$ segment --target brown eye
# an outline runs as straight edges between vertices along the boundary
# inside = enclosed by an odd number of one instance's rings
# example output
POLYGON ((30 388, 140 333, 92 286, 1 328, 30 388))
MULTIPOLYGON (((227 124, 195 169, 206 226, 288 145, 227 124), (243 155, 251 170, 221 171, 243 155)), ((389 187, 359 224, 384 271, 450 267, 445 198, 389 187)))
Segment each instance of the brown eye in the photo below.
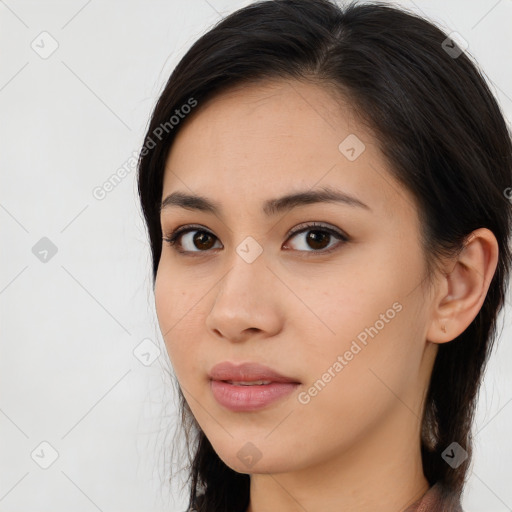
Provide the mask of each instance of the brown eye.
POLYGON ((214 237, 210 234, 203 231, 197 231, 193 238, 193 243, 198 249, 202 250, 206 250, 210 249, 213 245, 213 241, 214 237))
POLYGON ((183 253, 195 253, 206 252, 213 248, 217 238, 211 233, 203 229, 189 227, 177 230, 168 237, 162 238, 170 245, 176 248, 177 251, 183 253))
MULTIPOLYGON (((315 253, 325 254, 335 250, 345 243, 349 241, 349 237, 342 232, 336 229, 319 225, 314 223, 307 225, 301 225, 302 229, 295 230, 288 238, 289 241, 295 238, 300 240, 299 235, 304 235, 302 243, 297 244, 299 247, 293 247, 288 241, 283 247, 287 249, 290 247, 298 252, 315 253)), ((220 241, 217 237, 210 232, 197 226, 188 226, 176 230, 167 237, 162 238, 169 244, 174 247, 177 252, 185 254, 196 255, 200 253, 208 253, 211 249, 222 248, 220 241), (215 246, 217 241, 220 245, 215 246)))
POLYGON ((308 234, 306 237, 306 242, 311 248, 319 250, 325 248, 329 243, 330 239, 332 235, 324 231, 318 230, 311 230, 307 232, 308 234))
POLYGON ((336 249, 341 245, 349 240, 348 236, 332 228, 322 226, 313 223, 302 227, 302 229, 298 229, 290 235, 289 240, 297 239, 299 243, 295 242, 295 247, 291 245, 288 241, 285 246, 287 248, 291 246, 291 248, 300 252, 321 253, 328 253, 332 250, 336 249), (330 243, 334 240, 335 243, 330 243))

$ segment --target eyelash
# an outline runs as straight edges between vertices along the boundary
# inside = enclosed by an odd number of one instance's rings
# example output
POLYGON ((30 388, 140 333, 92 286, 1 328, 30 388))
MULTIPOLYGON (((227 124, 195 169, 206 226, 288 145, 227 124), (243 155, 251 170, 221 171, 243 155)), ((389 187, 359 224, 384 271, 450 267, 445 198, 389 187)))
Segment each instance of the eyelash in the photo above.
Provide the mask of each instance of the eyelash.
MULTIPOLYGON (((349 241, 350 239, 346 234, 341 231, 336 230, 327 226, 313 222, 299 225, 296 229, 289 233, 286 240, 300 233, 311 231, 322 231, 330 234, 341 242, 334 245, 328 249, 320 250, 303 251, 297 250, 297 252, 315 253, 324 255, 332 252, 340 248, 340 246, 349 241)), ((211 250, 199 251, 186 251, 176 247, 178 244, 178 239, 183 235, 189 232, 194 231, 203 232, 217 239, 219 239, 209 231, 198 225, 187 225, 176 229, 167 236, 163 237, 162 240, 169 244, 172 247, 180 254, 190 254, 192 257, 199 256, 205 253, 211 252, 211 250)))

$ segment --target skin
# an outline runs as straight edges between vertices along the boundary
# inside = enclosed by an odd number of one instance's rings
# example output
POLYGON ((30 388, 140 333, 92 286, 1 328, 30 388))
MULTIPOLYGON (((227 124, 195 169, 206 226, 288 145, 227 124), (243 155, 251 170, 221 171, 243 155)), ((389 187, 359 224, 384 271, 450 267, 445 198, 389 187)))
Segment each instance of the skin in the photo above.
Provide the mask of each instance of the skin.
POLYGON ((425 280, 425 259, 420 242, 420 226, 415 200, 393 177, 372 133, 350 109, 350 104, 316 83, 275 80, 229 90, 202 105, 186 119, 172 146, 166 165, 162 199, 174 191, 199 194, 221 204, 222 215, 171 206, 161 212, 163 236, 185 224, 198 224, 213 235, 208 245, 193 244, 192 234, 181 236, 182 249, 196 252, 186 256, 164 241, 155 286, 155 298, 158 320, 178 382, 197 421, 221 459, 233 470, 251 475, 250 504, 246 512, 338 511, 399 512, 421 497, 429 486, 421 468, 420 429, 424 399, 439 343, 449 342, 464 330, 478 314, 497 264, 497 241, 490 231, 481 227, 457 258, 443 261, 432 285, 425 280), (301 382, 298 391, 257 412, 232 412, 218 404, 210 391, 208 373, 213 365, 226 360, 233 362, 257 361, 301 382), (369 209, 338 203, 308 204, 270 218, 262 213, 263 201, 301 190, 315 190, 326 185, 359 198, 369 209), (366 328, 374 325, 397 302, 402 308, 361 349, 306 405, 298 401, 298 394, 308 390, 366 328), (344 231, 349 237, 347 243, 327 236, 324 246, 308 245, 307 231, 288 237, 290 229, 314 221, 344 231), (352 162, 337 147, 351 133, 365 143, 365 150, 352 162), (235 251, 248 235, 254 238, 264 251, 250 264, 235 251), (262 457, 251 467, 236 455, 243 446, 262 457), (336 250, 322 255, 322 247, 339 245, 336 250))

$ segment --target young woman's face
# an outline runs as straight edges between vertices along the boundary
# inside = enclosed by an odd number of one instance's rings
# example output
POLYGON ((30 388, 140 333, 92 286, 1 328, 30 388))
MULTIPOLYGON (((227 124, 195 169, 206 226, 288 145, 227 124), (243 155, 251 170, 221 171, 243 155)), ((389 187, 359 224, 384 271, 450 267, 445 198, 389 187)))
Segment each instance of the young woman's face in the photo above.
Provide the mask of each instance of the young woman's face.
MULTIPOLYGON (((404 453, 419 438, 421 403, 429 378, 437 346, 425 340, 430 316, 418 216, 413 198, 392 178, 374 138, 352 114, 320 86, 296 82, 275 82, 232 90, 199 107, 176 137, 166 165, 162 200, 175 193, 200 196, 216 206, 215 213, 190 200, 187 208, 170 199, 160 213, 164 238, 178 228, 193 225, 193 229, 178 237, 174 246, 164 241, 156 280, 155 295, 158 319, 172 365, 190 409, 219 456, 234 470, 245 473, 284 472, 301 469, 367 450, 377 459, 387 450, 404 453), (243 386, 212 380, 209 373, 220 362, 263 364, 296 383, 243 386), (325 201, 314 197, 281 202, 280 198, 295 194, 310 194, 328 190, 346 199, 325 201)), ((237 381, 224 374, 216 378, 237 381)))

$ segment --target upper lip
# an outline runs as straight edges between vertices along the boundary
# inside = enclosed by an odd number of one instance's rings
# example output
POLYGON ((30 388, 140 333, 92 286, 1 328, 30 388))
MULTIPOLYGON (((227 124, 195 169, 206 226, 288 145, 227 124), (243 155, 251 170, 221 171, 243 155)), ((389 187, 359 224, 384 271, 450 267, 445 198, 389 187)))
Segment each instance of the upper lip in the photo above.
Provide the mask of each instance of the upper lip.
POLYGON ((238 365, 227 361, 216 364, 210 371, 209 376, 212 380, 224 381, 249 382, 262 380, 276 382, 287 382, 300 383, 295 379, 280 374, 276 371, 264 365, 254 362, 247 362, 238 365))

